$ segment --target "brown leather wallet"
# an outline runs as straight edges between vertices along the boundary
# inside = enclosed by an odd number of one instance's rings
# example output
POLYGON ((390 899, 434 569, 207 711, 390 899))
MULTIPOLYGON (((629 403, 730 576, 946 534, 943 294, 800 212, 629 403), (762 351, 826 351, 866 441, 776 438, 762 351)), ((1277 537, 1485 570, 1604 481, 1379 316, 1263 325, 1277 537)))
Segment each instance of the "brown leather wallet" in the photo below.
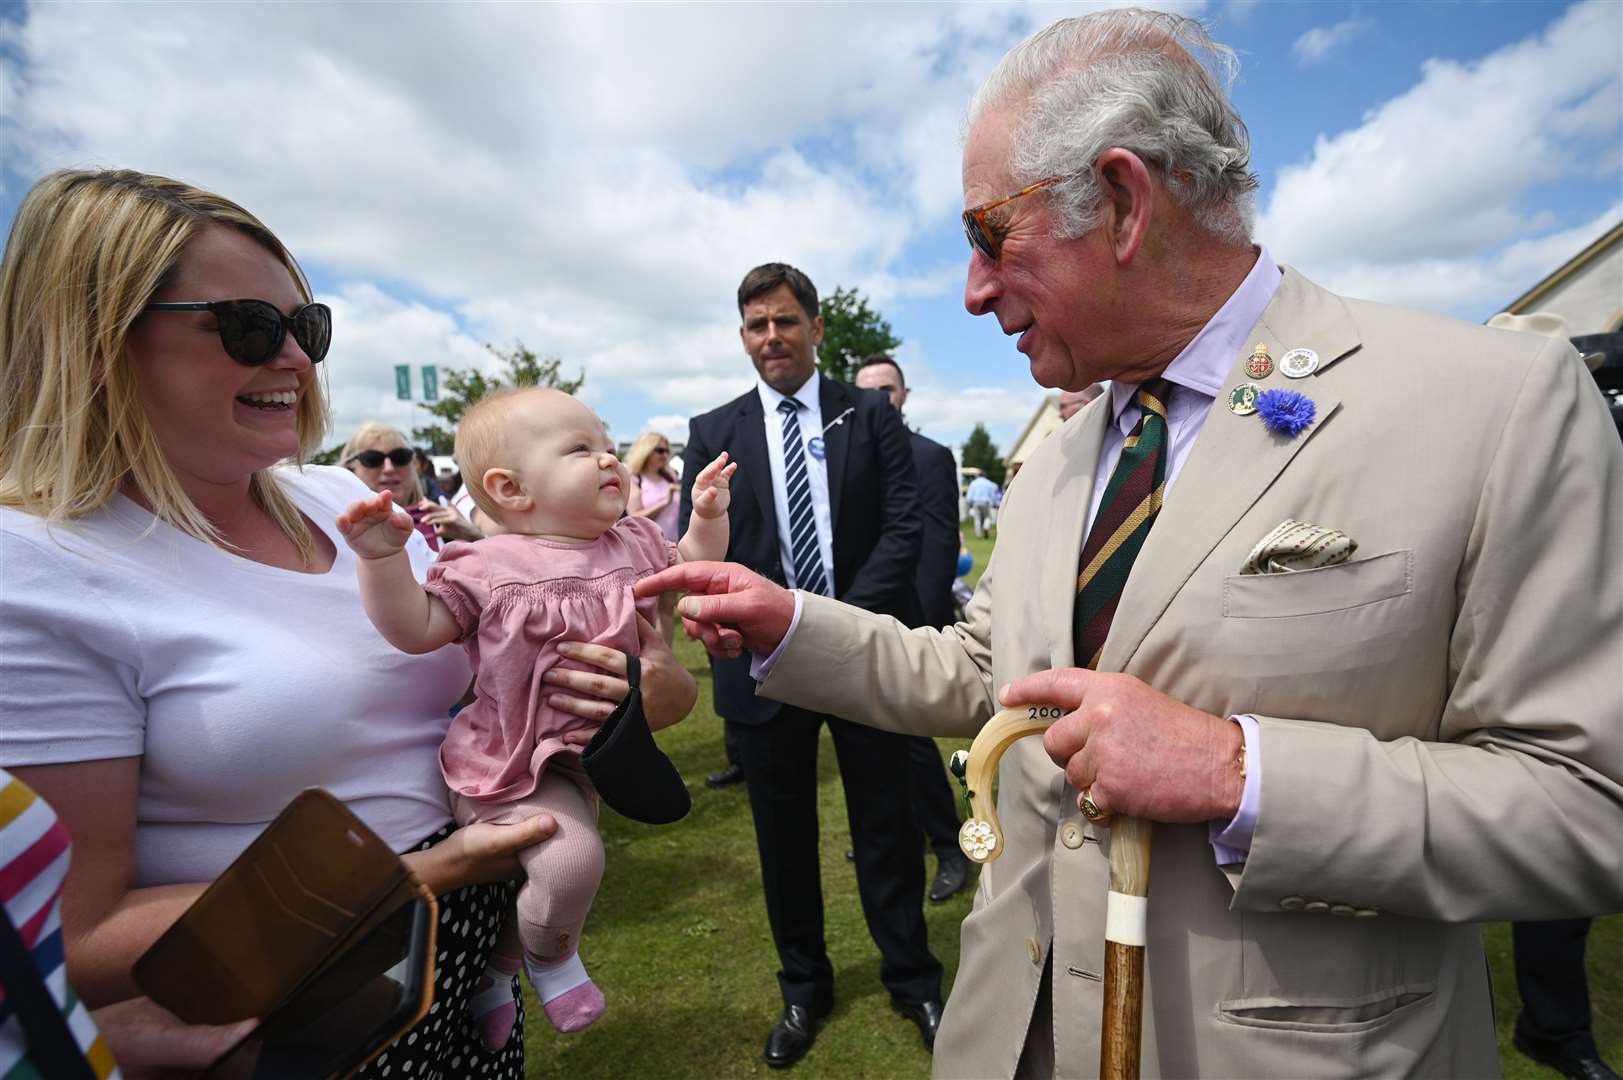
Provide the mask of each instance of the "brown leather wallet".
MULTIPOLYGON (((375 926, 410 900, 421 896, 437 911, 433 894, 417 880, 403 860, 329 792, 312 787, 295 798, 157 942, 137 962, 132 973, 139 989, 187 1023, 220 1024, 267 1017, 375 926)), ((430 971, 417 1019, 428 1012, 434 982, 430 971)), ((428 964, 435 953, 430 942, 428 964)))

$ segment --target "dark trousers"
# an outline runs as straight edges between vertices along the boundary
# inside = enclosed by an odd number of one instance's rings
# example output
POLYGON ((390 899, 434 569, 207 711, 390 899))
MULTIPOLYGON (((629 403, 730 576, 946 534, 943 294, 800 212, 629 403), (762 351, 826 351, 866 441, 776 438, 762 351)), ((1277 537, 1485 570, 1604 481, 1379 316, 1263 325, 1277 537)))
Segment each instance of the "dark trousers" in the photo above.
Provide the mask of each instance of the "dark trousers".
POLYGON ((1520 1035, 1553 1051, 1589 1056, 1597 1054, 1591 1026, 1591 1015, 1585 967, 1585 946, 1591 920, 1587 918, 1516 923, 1512 926, 1516 981, 1524 1006, 1517 1025, 1520 1035))
POLYGON ((820 880, 816 769, 820 728, 826 724, 833 740, 844 786, 859 894, 869 931, 881 954, 880 978, 895 999, 912 1002, 940 999, 942 967, 929 950, 923 912, 924 864, 910 810, 906 739, 834 717, 785 706, 773 720, 762 726, 726 725, 735 729, 755 824, 767 912, 782 967, 778 975, 784 1002, 821 1012, 833 1007, 833 971, 825 948, 823 903, 820 880))
POLYGON ((960 855, 958 836, 960 826, 953 794, 953 786, 942 763, 935 741, 927 736, 906 736, 911 790, 911 807, 914 821, 939 859, 951 859, 960 855))

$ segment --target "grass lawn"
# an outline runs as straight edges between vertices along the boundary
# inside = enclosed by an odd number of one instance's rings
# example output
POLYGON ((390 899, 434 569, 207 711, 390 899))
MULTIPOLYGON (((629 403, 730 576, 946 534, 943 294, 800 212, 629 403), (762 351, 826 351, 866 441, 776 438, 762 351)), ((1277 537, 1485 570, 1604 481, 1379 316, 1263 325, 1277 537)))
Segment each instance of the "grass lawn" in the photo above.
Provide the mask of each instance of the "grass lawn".
MULTIPOLYGON (((660 735, 661 744, 687 778, 694 802, 692 813, 678 825, 659 828, 635 824, 605 810, 601 826, 608 850, 607 875, 584 933, 583 956, 608 1000, 608 1013, 590 1029, 564 1039, 551 1030, 532 996, 527 997, 527 1071, 530 1078, 735 1077, 768 1075, 761 1053, 766 1033, 782 1007, 775 977, 777 962, 762 902, 752 821, 741 785, 714 792, 702 786, 703 775, 723 765, 721 722, 711 707, 710 677, 703 651, 677 631, 678 652, 700 683, 699 703, 687 721, 660 735)), ((927 1076, 931 1064, 914 1026, 894 1014, 878 974, 878 957, 862 918, 852 869, 843 856, 850 840, 832 744, 825 737, 819 757, 822 866, 828 948, 836 973, 836 1006, 808 1056, 792 1072, 797 1078, 927 1076)), ((1615 1067, 1623 1063, 1623 915, 1596 921, 1588 949, 1595 1027, 1604 1053, 1615 1067)), ((1508 1042, 1519 1003, 1511 970, 1509 927, 1500 923, 1485 930, 1498 1010, 1501 1058, 1508 1077, 1554 1077, 1515 1053, 1508 1042)), ((942 905, 925 903, 931 946, 944 964, 949 989, 959 958, 958 925, 970 908, 970 889, 942 905)), ((992 543, 970 539, 979 576, 992 543)), ((944 758, 967 742, 939 739, 944 758)))

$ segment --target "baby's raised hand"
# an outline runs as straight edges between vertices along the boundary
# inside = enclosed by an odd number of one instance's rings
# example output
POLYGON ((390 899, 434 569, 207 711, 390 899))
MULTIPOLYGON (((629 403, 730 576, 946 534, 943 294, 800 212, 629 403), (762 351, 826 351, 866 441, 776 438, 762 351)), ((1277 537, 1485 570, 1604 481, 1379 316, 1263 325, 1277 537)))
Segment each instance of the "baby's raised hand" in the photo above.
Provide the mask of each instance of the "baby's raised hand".
POLYGON ((730 504, 730 480, 737 468, 736 463, 728 463, 728 454, 724 451, 702 469, 695 480, 692 494, 693 512, 703 518, 710 519, 717 518, 726 513, 730 504))
POLYGON ((391 492, 385 491, 354 503, 335 520, 347 543, 360 558, 371 559, 386 557, 402 549, 414 528, 408 515, 395 512, 391 492))

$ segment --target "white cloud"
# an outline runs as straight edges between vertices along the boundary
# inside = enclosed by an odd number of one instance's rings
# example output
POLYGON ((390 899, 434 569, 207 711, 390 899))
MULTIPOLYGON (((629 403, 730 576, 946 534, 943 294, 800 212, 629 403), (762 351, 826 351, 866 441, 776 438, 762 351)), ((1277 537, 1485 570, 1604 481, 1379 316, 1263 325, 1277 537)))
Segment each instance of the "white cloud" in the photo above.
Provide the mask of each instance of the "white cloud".
POLYGON ((958 188, 957 122, 977 79, 1035 22, 1100 5, 934 4, 897 6, 641 5, 241 5, 173 7, 160 21, 139 6, 33 4, 21 23, 0 19, 0 87, 7 91, 0 157, 20 177, 67 165, 112 164, 175 175, 228 194, 263 218, 310 267, 341 283, 337 343, 328 373, 341 426, 372 415, 405 423, 388 368, 408 352, 413 362, 484 362, 477 343, 518 339, 587 372, 586 399, 605 406, 630 387, 671 410, 698 410, 749 384, 730 298, 744 269, 772 258, 796 263, 825 287, 860 283, 876 301, 954 293, 962 284, 961 264, 916 273, 900 261, 908 243, 955 208, 958 188), (386 305, 388 294, 424 297, 427 303, 386 305), (456 315, 432 327, 436 308, 456 315))
POLYGON ((1373 109, 1355 129, 1318 137, 1310 160, 1282 169, 1257 231, 1277 255, 1323 281, 1352 281, 1364 292, 1414 306, 1431 306, 1475 318, 1481 307, 1504 301, 1503 276, 1517 262, 1513 246, 1537 240, 1564 224, 1532 208, 1535 189, 1556 179, 1616 174, 1623 117, 1623 55, 1615 46, 1623 32, 1623 8, 1606 0, 1572 6, 1541 35, 1504 47, 1471 64, 1429 59, 1416 86, 1373 109))
POLYGON ((1300 65, 1308 65, 1322 61, 1333 51, 1349 42, 1372 24, 1369 20, 1355 18, 1342 21, 1329 26, 1312 28, 1300 35, 1292 44, 1291 50, 1300 65))

